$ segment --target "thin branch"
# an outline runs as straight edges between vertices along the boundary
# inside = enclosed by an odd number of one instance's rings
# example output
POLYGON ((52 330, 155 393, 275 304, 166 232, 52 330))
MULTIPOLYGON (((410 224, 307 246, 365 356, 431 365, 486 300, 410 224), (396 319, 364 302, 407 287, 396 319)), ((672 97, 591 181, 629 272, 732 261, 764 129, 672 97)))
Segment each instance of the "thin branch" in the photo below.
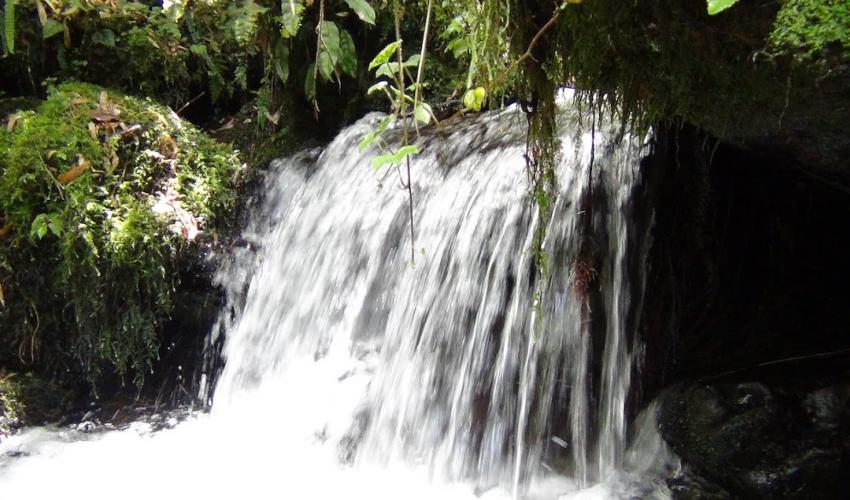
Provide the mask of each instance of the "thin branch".
POLYGON ((421 96, 421 83, 426 55, 428 37, 430 26, 432 6, 432 0, 429 0, 427 7, 426 17, 419 62, 416 79, 414 94, 414 122, 418 136, 419 132, 418 123, 415 116, 417 106, 419 103, 421 96))
POLYGON ((315 95, 316 89, 318 82, 319 58, 321 52, 321 48, 323 44, 322 32, 324 16, 324 0, 320 0, 319 20, 316 28, 317 34, 317 38, 315 62, 313 70, 313 90, 314 94, 313 105, 316 113, 318 113, 319 109, 316 96, 315 95))
POLYGON ((796 356, 787 358, 772 360, 755 364, 750 366, 731 370, 708 376, 696 380, 699 382, 706 382, 723 378, 729 376, 753 370, 792 363, 808 361, 818 359, 826 359, 850 355, 850 348, 847 348, 839 350, 815 353, 813 354, 796 356))
MULTIPOLYGON (((410 162, 409 156, 406 157, 407 179, 407 188, 409 200, 410 231, 411 239, 411 265, 415 265, 415 236, 413 212, 413 201, 410 162)), ((399 110, 399 116, 404 117, 407 105, 404 82, 404 68, 401 42, 397 51, 398 65, 397 83, 400 97, 399 110)), ((394 16, 396 40, 402 42, 400 25, 401 11, 401 7, 398 0, 394 0, 394 16)), ((408 145, 409 137, 408 121, 402 118, 402 129, 403 133, 402 144, 404 146, 408 145)))
POLYGON ((182 112, 192 104, 205 95, 206 91, 202 91, 202 92, 192 99, 184 104, 184 105, 175 112, 176 115, 180 116, 182 112))
POLYGON ((563 4, 555 10, 552 16, 538 31, 531 40, 524 53, 518 58, 503 72, 499 75, 488 85, 487 94, 489 96, 490 90, 496 87, 522 63, 530 57, 533 61, 532 51, 545 33, 554 26, 560 17, 563 9, 563 4))

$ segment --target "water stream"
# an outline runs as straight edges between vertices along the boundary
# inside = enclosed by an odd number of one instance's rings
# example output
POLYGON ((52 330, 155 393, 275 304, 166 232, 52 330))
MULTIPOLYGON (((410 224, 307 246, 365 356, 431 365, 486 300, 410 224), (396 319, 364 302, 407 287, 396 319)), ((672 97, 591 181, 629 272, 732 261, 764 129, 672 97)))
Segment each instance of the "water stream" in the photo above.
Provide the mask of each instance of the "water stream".
POLYGON ((637 348, 627 328, 633 289, 628 267, 630 207, 644 141, 603 123, 591 131, 590 119, 565 109, 559 119, 563 153, 558 169, 559 192, 544 243, 551 272, 539 283, 531 239, 540 221, 528 196, 524 160, 525 117, 513 108, 426 133, 419 141, 421 153, 412 162, 416 241, 409 237, 407 195, 394 168, 376 172, 369 165, 374 152, 358 153, 357 142, 381 117, 371 114, 345 130, 323 150, 305 152, 273 163, 241 241, 217 276, 229 299, 213 335, 225 335, 224 368, 214 385, 207 381, 201 389, 212 408, 165 432, 152 432, 142 423, 121 431, 84 435, 64 429, 31 429, 0 444, 0 498, 104 498, 106 493, 121 498, 179 497, 216 498, 316 498, 391 499, 631 497, 656 488, 641 480, 656 476, 655 460, 668 465, 651 417, 645 417, 638 447, 626 454, 626 404, 637 348), (579 250, 582 197, 594 190, 595 251, 599 298, 591 305, 576 295, 573 262, 579 250))

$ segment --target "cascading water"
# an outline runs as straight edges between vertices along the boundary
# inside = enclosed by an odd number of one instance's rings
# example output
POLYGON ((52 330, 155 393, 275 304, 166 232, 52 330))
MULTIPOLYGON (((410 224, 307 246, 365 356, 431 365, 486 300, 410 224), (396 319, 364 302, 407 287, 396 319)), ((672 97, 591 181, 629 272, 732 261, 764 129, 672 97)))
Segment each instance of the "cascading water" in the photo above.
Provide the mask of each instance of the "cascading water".
POLYGON ((483 494, 489 498, 553 498, 605 480, 622 468, 626 435, 625 407, 635 350, 626 331, 631 289, 626 262, 631 195, 636 179, 642 142, 605 124, 592 132, 588 118, 567 110, 559 117, 563 154, 558 168, 559 192, 546 232, 545 250, 551 271, 540 284, 531 240, 540 221, 528 196, 524 158, 525 121, 519 110, 511 109, 428 132, 419 142, 421 153, 412 162, 416 238, 409 238, 407 197, 395 168, 375 173, 369 166, 370 155, 357 152, 357 142, 378 120, 370 115, 342 132, 326 149, 276 161, 270 168, 263 197, 220 279, 230 298, 216 334, 226 334, 223 371, 213 392, 211 412, 152 436, 133 428, 68 445, 52 431, 34 430, 1 443, 0 454, 17 446, 29 455, 2 462, 0 492, 29 492, 45 486, 34 478, 51 472, 67 482, 61 489, 88 498, 91 488, 121 480, 169 481, 169 498, 181 491, 194 496, 264 498, 462 498, 483 494), (572 275, 581 237, 582 199, 594 191, 593 226, 601 236, 595 246, 600 294, 595 303, 579 295, 572 275), (188 468, 191 478, 175 474, 188 468))

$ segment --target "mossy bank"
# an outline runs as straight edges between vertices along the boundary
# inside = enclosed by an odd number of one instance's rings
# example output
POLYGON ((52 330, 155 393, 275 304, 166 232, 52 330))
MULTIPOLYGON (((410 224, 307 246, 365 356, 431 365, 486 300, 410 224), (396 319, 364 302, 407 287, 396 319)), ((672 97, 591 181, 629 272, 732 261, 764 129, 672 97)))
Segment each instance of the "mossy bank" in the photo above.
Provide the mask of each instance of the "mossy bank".
POLYGON ((161 328, 174 309, 181 263, 198 257, 207 246, 216 242, 236 203, 236 193, 243 167, 236 150, 217 142, 183 120, 167 107, 88 84, 68 83, 51 89, 48 98, 33 109, 5 114, 0 132, 0 311, 0 365, 19 371, 34 371, 47 378, 70 373, 96 387, 99 376, 116 373, 123 382, 141 384, 158 357, 161 328))

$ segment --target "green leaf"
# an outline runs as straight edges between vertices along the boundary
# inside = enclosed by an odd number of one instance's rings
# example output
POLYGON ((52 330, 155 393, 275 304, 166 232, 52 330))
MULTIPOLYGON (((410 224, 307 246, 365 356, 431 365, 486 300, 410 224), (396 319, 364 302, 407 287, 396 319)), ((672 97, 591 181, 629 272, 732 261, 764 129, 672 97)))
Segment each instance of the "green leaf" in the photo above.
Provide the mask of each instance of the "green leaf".
POLYGON ((381 50, 370 63, 368 69, 371 70, 388 62, 395 52, 399 49, 401 45, 401 41, 400 40, 391 43, 381 50))
POLYGON ((715 15, 726 10, 734 5, 739 0, 707 0, 707 11, 709 15, 715 15))
POLYGON ((337 26, 334 22, 327 21, 323 21, 322 24, 321 39, 323 48, 327 50, 334 66, 335 66, 339 58, 340 46, 340 32, 337 26))
POLYGON ((420 60, 420 56, 419 54, 415 54, 411 56, 404 62, 404 67, 414 67, 418 66, 420 60))
POLYGON ((407 145, 400 148, 396 153, 399 157, 401 159, 411 155, 414 155, 419 153, 418 147, 415 145, 407 145))
POLYGON ((464 38, 458 38, 453 40, 447 44, 446 49, 447 51, 451 52, 454 58, 458 59, 462 57, 467 54, 470 50, 470 46, 468 41, 464 38))
POLYGON ((430 123, 432 115, 432 110, 429 104, 422 102, 417 102, 414 107, 414 118, 418 121, 424 124, 430 123))
POLYGON ((33 221, 31 225, 30 235, 36 237, 40 240, 47 234, 48 228, 48 218, 47 214, 42 213, 37 216, 33 221))
POLYGON ((334 63, 328 51, 323 49, 319 54, 318 61, 319 73, 324 81, 333 81, 334 63))
MULTIPOLYGON (((113 31, 108 29, 104 29, 94 33, 91 38, 93 43, 103 45, 109 47, 115 47, 115 35, 113 31)), ((59 29, 54 35, 64 30, 64 26, 60 23, 56 23, 61 25, 53 29, 59 29)), ((45 25, 43 31, 46 30, 51 20, 48 20, 48 24, 45 25)))
POLYGON ((290 50, 288 44, 283 39, 279 39, 275 45, 273 54, 275 71, 281 82, 286 82, 289 75, 289 54, 290 50))
POLYGON ((377 156, 372 161, 372 166, 376 170, 387 164, 397 164, 404 160, 406 157, 418 154, 419 151, 417 145, 407 145, 400 148, 394 152, 377 156))
POLYGON ((466 108, 477 112, 481 110, 486 96, 486 90, 482 87, 477 87, 477 88, 468 90, 464 95, 463 99, 463 103, 466 108))
POLYGON ((304 6, 300 0, 282 0, 281 25, 281 35, 285 38, 290 38, 296 36, 299 30, 303 18, 304 6))
POLYGON ((356 77, 358 64, 356 50, 353 40, 350 34, 347 30, 342 30, 340 33, 339 56, 338 63, 340 70, 352 77, 356 77))
POLYGON ((367 95, 370 95, 378 91, 385 89, 389 84, 387 81, 381 81, 371 86, 367 91, 367 95))
POLYGON ((64 230, 64 224, 62 220, 57 217, 49 217, 48 227, 51 233, 52 233, 57 237, 61 237, 64 230))
POLYGON ((376 15, 374 9, 364 0, 344 0, 348 5, 361 20, 369 24, 375 25, 376 15))
POLYGON ((201 57, 205 60, 209 57, 208 52, 207 46, 203 44, 191 44, 190 47, 190 51, 195 54, 201 57))
MULTIPOLYGON (((54 19, 47 19, 45 23, 42 27, 42 36, 43 40, 45 40, 64 32, 64 24, 54 19)), ((98 42, 93 35, 92 39, 95 43, 99 43, 98 42)), ((114 33, 113 35, 112 42, 112 46, 114 46, 114 33)))
POLYGON ((83 224, 78 225, 78 229, 82 231, 83 239, 87 244, 92 253, 95 257, 99 257, 99 251, 94 239, 92 232, 88 230, 87 225, 83 224))
POLYGON ((398 72, 399 64, 396 62, 390 62, 382 64, 375 73, 376 77, 385 76, 393 79, 398 76, 398 72))
POLYGON ((362 151, 367 148, 377 140, 381 135, 390 123, 392 123, 396 118, 396 114, 390 114, 382 119, 378 126, 372 131, 365 135, 358 145, 358 149, 362 151))
POLYGON ((252 0, 245 0, 241 7, 236 8, 235 3, 232 7, 235 15, 228 23, 237 42, 242 46, 246 46, 253 42, 256 33, 258 28, 258 17, 268 11, 268 8, 259 5, 252 0))

